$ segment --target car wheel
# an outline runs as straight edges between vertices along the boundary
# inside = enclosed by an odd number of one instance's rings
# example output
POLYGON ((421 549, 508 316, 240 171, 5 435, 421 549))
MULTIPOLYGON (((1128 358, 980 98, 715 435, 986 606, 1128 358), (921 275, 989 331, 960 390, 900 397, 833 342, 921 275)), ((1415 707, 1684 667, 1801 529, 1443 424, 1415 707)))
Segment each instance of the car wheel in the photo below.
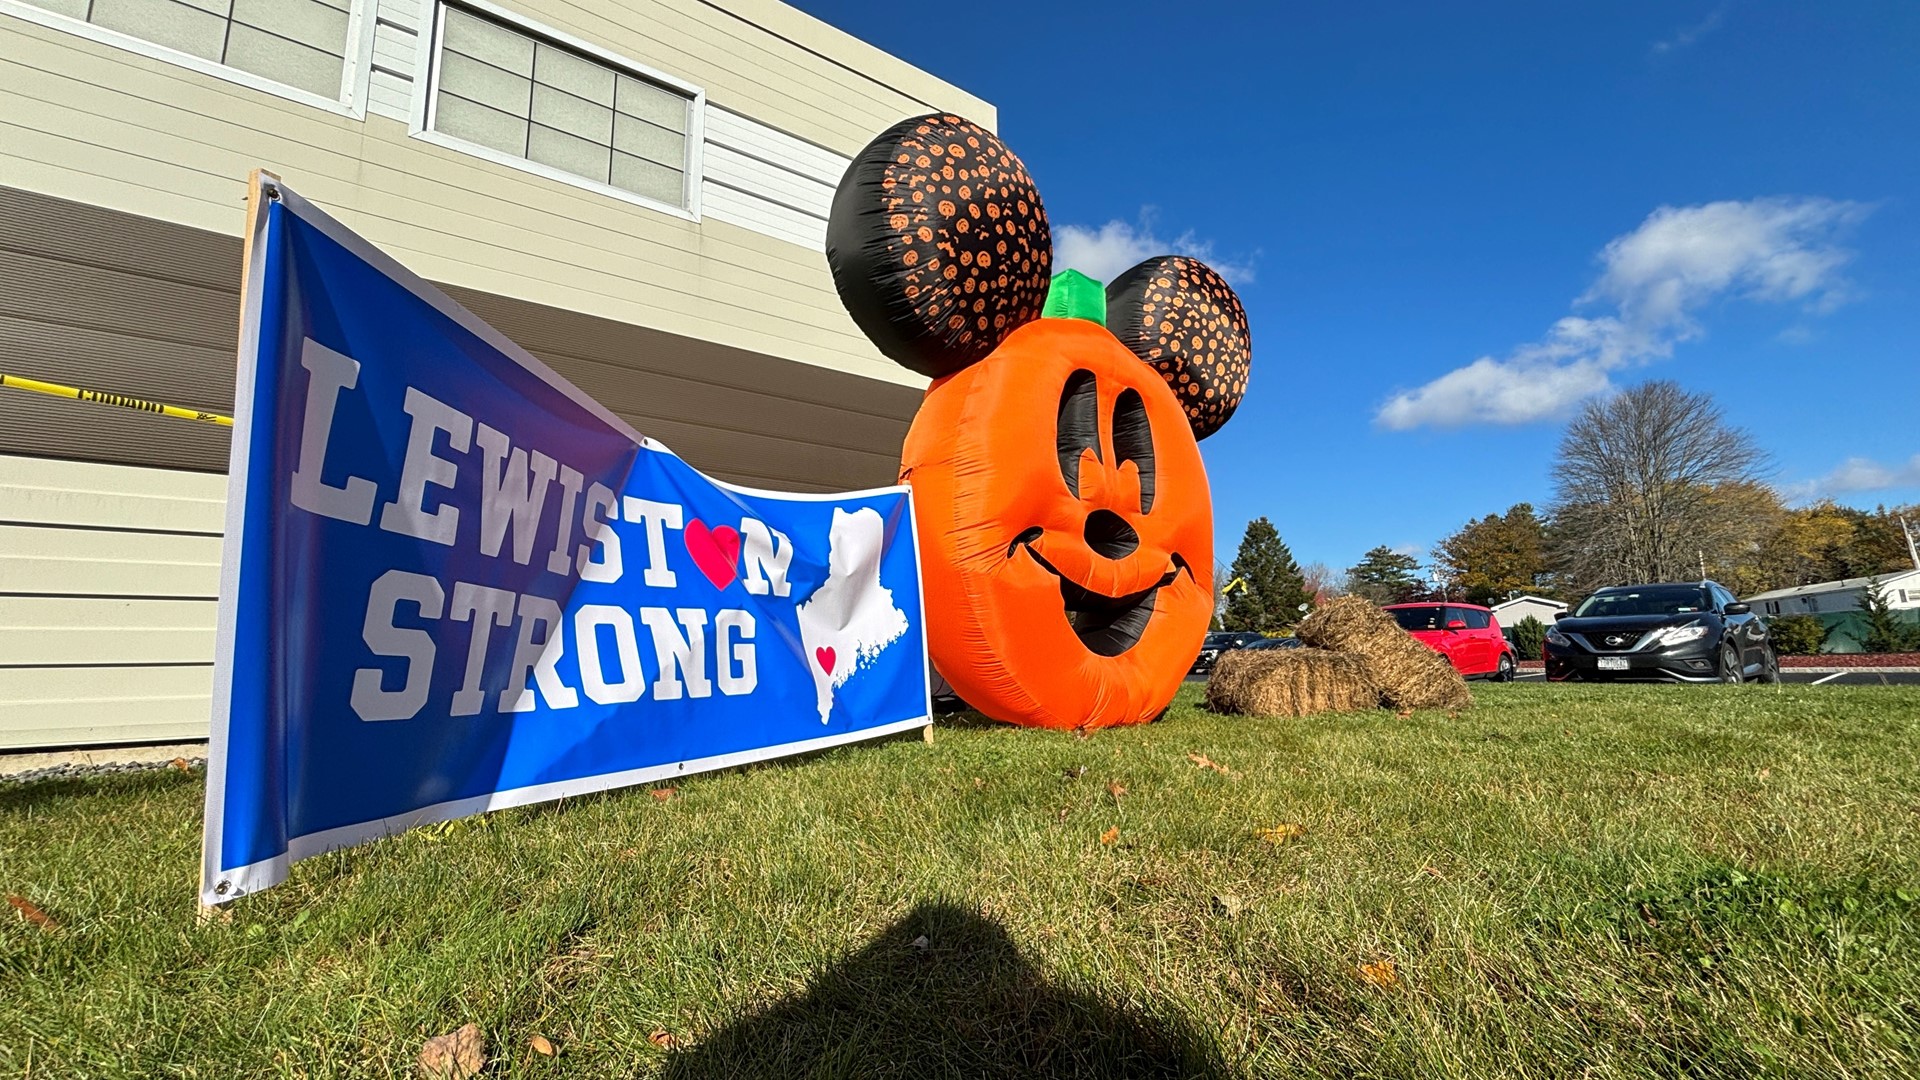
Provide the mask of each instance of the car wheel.
POLYGON ((1495 677, 1498 682, 1512 682, 1515 676, 1515 665, 1511 654, 1503 653, 1500 658, 1495 677))
POLYGON ((1731 684, 1740 684, 1743 680, 1743 672, 1738 659, 1738 653, 1731 645, 1722 647, 1720 658, 1720 681, 1731 684))
POLYGON ((1769 644, 1766 651, 1758 681, 1765 684, 1778 684, 1781 680, 1781 673, 1779 660, 1776 650, 1769 644))

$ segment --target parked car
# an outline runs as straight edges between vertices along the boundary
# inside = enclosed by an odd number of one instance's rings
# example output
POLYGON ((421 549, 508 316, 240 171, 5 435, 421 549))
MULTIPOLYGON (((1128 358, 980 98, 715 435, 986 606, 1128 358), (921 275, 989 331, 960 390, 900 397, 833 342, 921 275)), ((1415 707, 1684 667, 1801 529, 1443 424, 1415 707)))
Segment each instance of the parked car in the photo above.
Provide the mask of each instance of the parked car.
POLYGON ((1226 651, 1247 647, 1267 639, 1260 633, 1248 631, 1220 631, 1208 633, 1189 674, 1205 674, 1211 671, 1219 656, 1226 651))
POLYGON ((1266 638, 1243 647, 1249 650, 1282 649, 1298 648, 1303 644, 1294 636, 1266 638))
POLYGON ((1641 680, 1739 683, 1751 677, 1763 682, 1778 682, 1780 665, 1765 623, 1718 583, 1705 581, 1611 587, 1598 590, 1558 618, 1545 636, 1545 667, 1548 680, 1641 680))
POLYGON ((1447 603, 1414 603, 1387 606, 1384 610, 1417 640, 1446 658, 1461 675, 1471 677, 1483 676, 1510 682, 1517 668, 1517 653, 1503 634, 1497 619, 1488 608, 1475 605, 1447 603))

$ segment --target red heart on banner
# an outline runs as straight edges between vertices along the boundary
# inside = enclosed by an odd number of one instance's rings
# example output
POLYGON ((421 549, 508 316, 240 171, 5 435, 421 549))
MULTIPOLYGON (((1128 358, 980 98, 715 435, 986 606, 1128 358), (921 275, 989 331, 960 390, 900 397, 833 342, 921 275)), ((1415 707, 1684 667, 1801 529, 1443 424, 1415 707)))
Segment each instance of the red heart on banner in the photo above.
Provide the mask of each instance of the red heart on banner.
POLYGON ((701 520, 693 519, 684 527, 683 538, 687 552, 704 576, 718 589, 726 589, 736 577, 740 553, 740 536, 734 528, 725 525, 711 529, 701 520))
POLYGON ((831 674, 835 665, 836 654, 834 648, 822 646, 816 649, 816 658, 824 672, 831 674))

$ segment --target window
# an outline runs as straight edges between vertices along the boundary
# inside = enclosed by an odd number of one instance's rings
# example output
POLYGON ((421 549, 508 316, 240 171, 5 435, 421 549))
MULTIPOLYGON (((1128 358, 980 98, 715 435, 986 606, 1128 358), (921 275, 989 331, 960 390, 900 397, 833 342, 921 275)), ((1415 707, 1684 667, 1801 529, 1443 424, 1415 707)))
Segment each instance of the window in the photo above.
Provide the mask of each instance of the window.
POLYGON ((1490 628, 1490 612, 1469 608, 1455 608, 1450 611, 1452 617, 1464 621, 1469 629, 1476 630, 1490 628))
POLYGON ((1774 615, 1780 614, 1780 606, 1778 601, 1767 601, 1765 604, 1766 613, 1774 615))
POLYGON ((605 59, 527 32, 473 10, 445 6, 430 130, 552 170, 683 210, 690 206, 689 159, 693 95, 605 59))
POLYGON ((23 0, 31 6, 87 24, 336 101, 343 101, 352 0, 23 0))

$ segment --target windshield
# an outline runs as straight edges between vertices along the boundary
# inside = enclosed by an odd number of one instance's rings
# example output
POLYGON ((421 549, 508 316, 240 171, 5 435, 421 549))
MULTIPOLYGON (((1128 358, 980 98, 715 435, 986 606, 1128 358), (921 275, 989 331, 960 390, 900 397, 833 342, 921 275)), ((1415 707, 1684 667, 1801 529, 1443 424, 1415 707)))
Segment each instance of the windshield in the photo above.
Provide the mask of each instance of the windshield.
POLYGON ((1610 617, 1659 615, 1666 616, 1699 612, 1707 609, 1705 591, 1696 586, 1667 586, 1599 592, 1585 599, 1573 613, 1575 617, 1610 617))
POLYGON ((1389 613, 1402 629, 1409 631, 1442 630, 1446 628, 1446 620, 1444 616, 1444 607, 1440 605, 1422 605, 1391 609, 1389 613))

